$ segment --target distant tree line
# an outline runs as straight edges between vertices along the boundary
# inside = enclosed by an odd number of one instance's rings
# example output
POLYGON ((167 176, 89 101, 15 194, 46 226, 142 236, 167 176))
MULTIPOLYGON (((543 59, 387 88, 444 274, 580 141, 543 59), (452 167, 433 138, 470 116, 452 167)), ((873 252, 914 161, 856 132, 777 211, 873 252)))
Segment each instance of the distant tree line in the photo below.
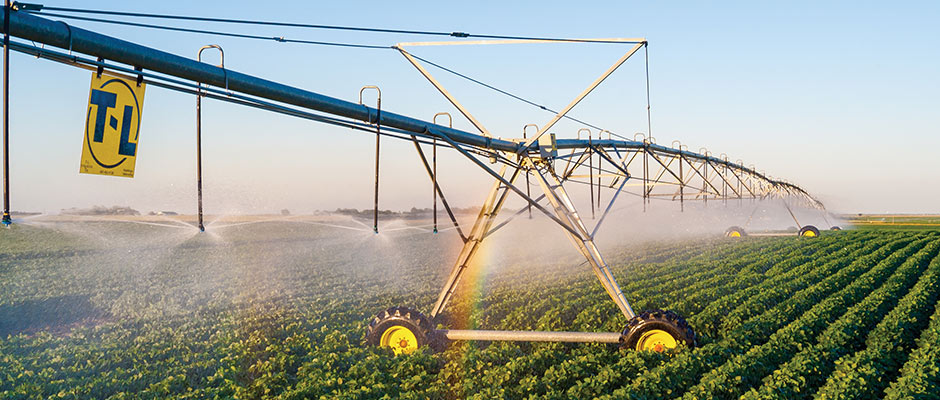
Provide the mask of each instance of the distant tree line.
MULTIPOLYGON (((425 218, 431 216, 434 211, 430 208, 419 208, 413 207, 408 211, 379 210, 379 217, 406 218, 425 218)), ((372 218, 373 214, 373 209, 366 209, 360 210, 353 208, 338 208, 332 213, 361 218, 372 218)), ((453 213, 458 215, 473 214, 479 213, 479 207, 474 207, 460 208, 452 208, 453 213)), ((442 208, 438 208, 439 215, 445 215, 446 211, 442 208)))
POLYGON ((140 215, 140 212, 127 206, 117 206, 107 207, 97 205, 90 208, 76 208, 62 209, 60 214, 71 215, 140 215))

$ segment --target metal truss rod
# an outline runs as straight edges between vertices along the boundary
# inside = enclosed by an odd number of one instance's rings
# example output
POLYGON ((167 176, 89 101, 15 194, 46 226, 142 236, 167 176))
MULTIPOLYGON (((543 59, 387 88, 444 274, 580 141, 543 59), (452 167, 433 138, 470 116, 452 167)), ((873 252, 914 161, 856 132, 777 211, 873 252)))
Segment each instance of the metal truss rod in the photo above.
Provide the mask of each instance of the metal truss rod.
POLYGON ((781 199, 785 207, 789 214, 797 225, 797 228, 802 228, 802 226, 799 222, 795 215, 792 211, 788 203, 783 199, 781 199))
MULTIPOLYGON (((716 194, 721 192, 707 179, 707 175, 702 175, 702 172, 697 168, 687 159, 683 158, 689 166, 697 175, 703 179, 703 185, 709 186, 714 190, 716 194)), ((703 193, 710 193, 706 190, 703 190, 703 193)), ((707 174, 707 170, 705 170, 706 174, 707 174)))
POLYGON ((564 171, 563 170, 562 181, 572 177, 572 175, 576 169, 584 163, 588 156, 589 152, 585 150, 585 151, 581 152, 577 161, 572 165, 567 165, 564 171))
POLYGON ((533 138, 527 140, 517 154, 521 154, 539 140, 541 136, 547 132, 552 127, 572 109, 578 104, 599 85, 616 70, 640 48, 641 48, 645 42, 638 43, 619 59, 599 77, 566 106, 564 109, 559 112, 535 134, 533 138))
MULTIPOLYGON (((435 193, 440 197, 441 201, 456 230, 463 242, 467 242, 468 239, 462 230, 437 181, 435 172, 428 163, 425 155, 416 137, 412 136, 413 142, 425 169, 431 178, 435 193)), ((436 206, 436 200, 435 202, 435 208, 436 206)))
POLYGON ((619 188, 614 193, 599 221, 598 221, 590 235, 591 238, 594 238, 611 210, 613 205, 629 179, 628 175, 622 182, 619 188))
POLYGON ((489 131, 457 100, 409 53, 402 48, 396 46, 395 49, 399 51, 438 91, 486 137, 492 137, 489 131))
MULTIPOLYGON (((738 173, 736 173, 734 168, 731 168, 730 171, 735 178, 736 178, 739 183, 738 188, 739 192, 740 192, 740 190, 742 187, 747 190, 747 192, 752 196, 756 195, 754 193, 749 186, 742 179, 738 173)), ((742 195, 739 193, 739 199, 742 195)))
POLYGON ((544 192, 553 206, 557 215, 567 220, 578 230, 579 234, 569 233, 569 238, 591 265, 596 276, 606 291, 627 319, 632 319, 635 315, 628 301, 622 292, 613 275, 586 229, 568 195, 561 183, 551 171, 543 172, 535 168, 537 178, 544 192))
MULTIPOLYGON (((526 212, 527 208, 522 208, 519 210, 504 221, 498 224, 487 232, 484 236, 484 239, 490 236, 503 227, 509 223, 514 219, 520 215, 526 212)), ((536 198, 535 197, 535 201, 538 202, 545 198, 544 194, 536 198)))
POLYGON ((578 235, 580 234, 560 219, 543 207, 536 201, 505 179, 502 175, 497 173, 473 156, 445 134, 439 132, 437 133, 455 149, 469 159, 474 163, 524 199, 554 221, 573 234, 578 235))
MULTIPOLYGON (((680 182, 680 186, 682 180, 679 175, 673 172, 669 167, 676 158, 671 158, 668 164, 664 163, 655 153, 650 153, 654 160, 662 166, 664 170, 659 176, 656 181, 659 183, 659 179, 667 172, 680 182)), ((681 166, 681 161, 680 164, 681 166)))
POLYGON ((712 169, 721 179, 723 183, 723 190, 720 192, 725 199, 727 198, 727 190, 729 187, 736 196, 740 196, 740 195, 730 182, 725 178, 725 174, 718 170, 713 164, 706 161, 707 164, 712 167, 712 169))
POLYGON ((675 160, 673 157, 668 163, 664 164, 658 158, 655 154, 650 152, 649 155, 651 157, 660 164, 661 169, 655 179, 652 180, 647 192, 648 197, 652 196, 653 190, 657 184, 675 184, 671 182, 667 182, 662 180, 663 176, 668 172, 674 177, 677 177, 669 168, 675 160))
MULTIPOLYGON (((630 175, 626 168, 620 165, 611 158, 609 154, 607 154, 602 148, 598 148, 594 150, 596 150, 599 156, 604 159, 621 173, 623 175, 617 174, 613 174, 616 176, 622 176, 628 178, 630 175)), ((611 186, 612 188, 613 184, 612 182, 611 186)))
POLYGON ((509 167, 504 165, 498 174, 499 178, 494 183, 471 229, 470 234, 459 254, 456 262, 430 314, 432 319, 441 313, 454 294, 461 277, 466 269, 470 267, 470 263, 482 243, 484 234, 488 231, 500 209, 506 197, 509 187, 518 175, 519 169, 515 169, 507 181, 505 177, 509 167))
POLYGON ((509 331, 487 330, 438 330, 434 331, 449 340, 499 341, 553 342, 601 343, 619 343, 623 334, 616 332, 575 332, 553 331, 509 331))

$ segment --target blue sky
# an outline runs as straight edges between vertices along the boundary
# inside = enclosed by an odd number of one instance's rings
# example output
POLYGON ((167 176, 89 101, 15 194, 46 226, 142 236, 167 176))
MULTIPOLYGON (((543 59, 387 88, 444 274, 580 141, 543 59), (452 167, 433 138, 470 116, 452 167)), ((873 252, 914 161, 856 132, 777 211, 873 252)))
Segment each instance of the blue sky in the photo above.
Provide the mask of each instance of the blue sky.
MULTIPOLYGON (((276 2, 269 6, 258 2, 226 1, 98 2, 46 1, 45 5, 327 24, 495 34, 570 37, 644 37, 649 39, 653 135, 663 144, 678 139, 694 150, 704 146, 801 185, 839 212, 940 212, 940 59, 935 42, 940 35, 940 2, 779 2, 672 3, 474 2, 276 2)), ((129 205, 143 211, 165 209, 191 213, 195 210, 194 151, 194 98, 154 88, 147 89, 136 178, 132 180, 77 174, 90 72, 14 53, 11 60, 12 197, 14 209, 54 212, 70 206, 129 205)), ((371 207, 372 136, 211 101, 204 103, 204 152, 207 213, 224 213, 371 207)), ((360 86, 375 84, 383 89, 383 108, 423 119, 441 111, 457 112, 397 53, 390 50, 341 49, 166 32, 75 21, 71 24, 193 58, 200 45, 218 43, 226 50, 226 67, 355 102, 360 86)), ((620 45, 566 45, 417 48, 414 53, 554 108, 560 108, 627 50, 620 45)), ((625 135, 646 131, 644 69, 640 52, 571 114, 625 135)), ((432 70, 491 131, 502 137, 519 136, 524 123, 544 123, 551 115, 432 70)), ((386 143, 383 155, 382 208, 400 209, 430 205, 428 182, 409 143, 386 143)), ((490 179, 456 154, 442 154, 441 180, 455 205, 472 206, 482 201, 490 179)), ((166 22, 170 24, 302 39, 380 44, 437 39, 424 37, 166 22)), ((578 125, 558 125, 559 136, 574 136, 578 125)), ((469 130, 467 122, 455 117, 455 126, 469 130)))

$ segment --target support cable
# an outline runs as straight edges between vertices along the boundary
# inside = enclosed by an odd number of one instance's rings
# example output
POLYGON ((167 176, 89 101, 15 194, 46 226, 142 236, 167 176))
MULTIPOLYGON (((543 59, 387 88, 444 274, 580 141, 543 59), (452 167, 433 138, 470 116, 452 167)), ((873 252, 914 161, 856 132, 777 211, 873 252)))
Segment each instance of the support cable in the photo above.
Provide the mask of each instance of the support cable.
POLYGON ((65 18, 92 22, 112 24, 180 32, 204 34, 247 39, 268 40, 284 43, 291 43, 356 48, 369 49, 392 49, 391 46, 349 43, 317 41, 294 39, 288 39, 282 36, 278 37, 266 36, 238 33, 188 28, 133 22, 103 19, 99 18, 84 17, 53 13, 41 13, 42 16, 65 18))
MULTIPOLYGON (((461 78, 517 100, 550 113, 558 114, 558 111, 520 96, 481 81, 452 69, 436 63, 408 52, 409 55, 425 63, 461 78)), ((602 131, 606 131, 612 135, 625 140, 629 140, 628 138, 599 127, 566 114, 561 117, 583 125, 602 131)))
MULTIPOLYGON (((484 34, 474 34, 456 31, 452 32, 361 27, 298 23, 207 17, 190 16, 103 10, 97 10, 47 6, 36 4, 14 2, 14 9, 31 12, 39 12, 46 10, 82 14, 108 15, 141 18, 163 19, 221 23, 254 25, 275 26, 299 28, 364 32, 434 36, 442 36, 462 38, 472 38, 549 41, 595 43, 604 44, 635 44, 640 43, 635 41, 629 42, 605 40, 524 36, 484 34)), ((53 13, 41 13, 49 16, 53 13)), ((77 18, 70 16, 63 16, 69 18, 77 18)))
POLYGON ((647 107, 648 127, 647 136, 652 137, 651 128, 651 111, 650 90, 649 67, 648 42, 644 44, 645 57, 646 87, 647 107))

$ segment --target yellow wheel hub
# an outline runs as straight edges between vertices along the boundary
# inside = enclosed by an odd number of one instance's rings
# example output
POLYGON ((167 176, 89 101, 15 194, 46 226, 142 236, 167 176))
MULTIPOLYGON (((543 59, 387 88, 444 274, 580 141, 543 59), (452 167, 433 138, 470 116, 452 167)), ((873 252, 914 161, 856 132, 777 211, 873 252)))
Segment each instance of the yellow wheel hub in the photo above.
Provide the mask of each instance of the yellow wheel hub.
POLYGON ((731 237, 741 237, 741 233, 737 231, 733 231, 728 235, 731 237))
POLYGON ((802 236, 807 237, 815 237, 816 235, 813 231, 809 230, 808 230, 804 232, 802 236))
POLYGON ((391 347, 396 355, 401 353, 408 354, 418 349, 418 341, 416 335, 408 328, 400 326, 393 326, 386 330, 382 335, 380 341, 380 346, 391 347))
POLYGON ((651 350, 657 352, 662 352, 668 349, 676 348, 678 344, 674 337, 665 331, 656 329, 643 333, 638 342, 636 349, 640 351, 651 350))

